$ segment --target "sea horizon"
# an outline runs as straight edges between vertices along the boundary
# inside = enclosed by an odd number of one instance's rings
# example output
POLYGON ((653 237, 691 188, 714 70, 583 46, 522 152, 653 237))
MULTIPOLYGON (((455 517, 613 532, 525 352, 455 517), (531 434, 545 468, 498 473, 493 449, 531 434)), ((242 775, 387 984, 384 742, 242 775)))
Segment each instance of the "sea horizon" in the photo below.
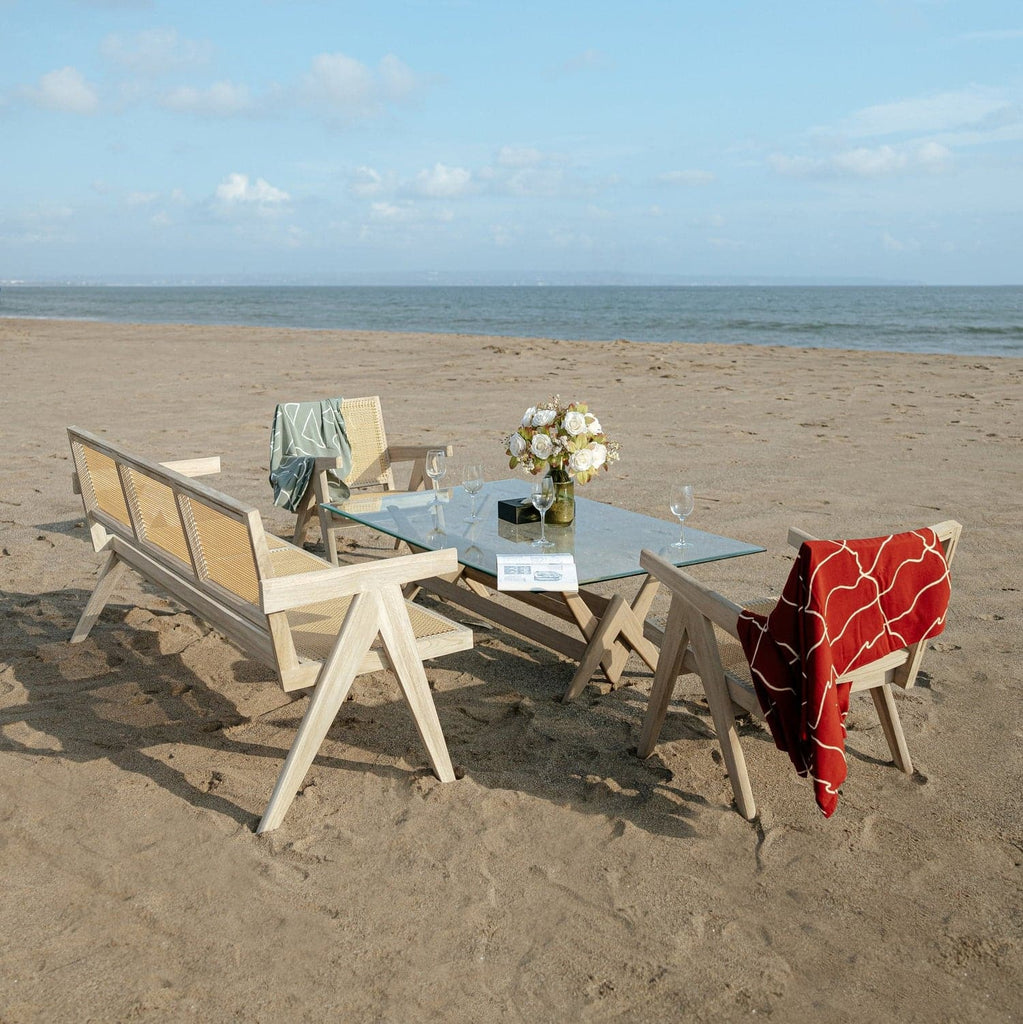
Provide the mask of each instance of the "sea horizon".
POLYGON ((111 284, 0 284, 0 319, 18 318, 404 332, 561 339, 565 340, 745 344, 963 355, 1023 357, 1023 285, 836 284, 780 282, 769 284, 704 283, 648 284, 615 283, 447 284, 435 280, 409 284, 148 284, 128 281, 111 284))

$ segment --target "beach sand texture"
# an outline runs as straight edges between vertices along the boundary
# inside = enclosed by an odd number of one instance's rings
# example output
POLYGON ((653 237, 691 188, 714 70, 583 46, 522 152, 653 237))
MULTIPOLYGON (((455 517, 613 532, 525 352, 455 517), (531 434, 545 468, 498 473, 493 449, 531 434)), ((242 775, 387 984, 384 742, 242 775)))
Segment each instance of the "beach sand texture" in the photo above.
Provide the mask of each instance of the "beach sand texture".
MULTIPOLYGON (((1023 508, 1023 360, 749 347, 0 320, 3 459, 0 478, 0 1023, 103 1021, 726 1021, 770 1015, 773 1020, 1007 1022, 1023 1018, 1020 603, 1023 508), (869 698, 853 698, 848 779, 834 819, 820 818, 808 787, 758 724, 741 729, 760 817, 750 824, 737 815, 698 681, 682 679, 656 755, 641 763, 634 754, 651 675, 635 656, 620 690, 592 686, 571 706, 558 703, 572 667, 554 654, 478 622, 475 649, 427 666, 452 758, 465 777, 447 786, 435 781, 397 688, 385 673, 359 679, 281 828, 265 837, 253 834, 301 715, 265 671, 133 574, 83 645, 67 645, 98 568, 71 484, 66 425, 86 427, 158 460, 219 453, 224 469, 213 485, 262 509, 268 529, 287 535, 294 519, 273 508, 267 477, 269 424, 277 401, 379 393, 393 442, 451 441, 459 458, 483 460, 490 478, 510 476, 501 442, 527 406, 555 391, 587 401, 622 447, 622 460, 582 493, 667 519, 666 482, 683 468, 698 488, 691 525, 766 546, 767 553, 699 567, 696 574, 736 600, 778 593, 791 562, 787 526, 829 536, 869 536, 953 518, 963 523, 947 631, 929 649, 920 686, 896 697, 917 771, 911 778, 894 770, 869 698)), ((390 544, 355 531, 352 556, 389 555, 390 544)), ((634 580, 605 587, 632 595, 634 580)))

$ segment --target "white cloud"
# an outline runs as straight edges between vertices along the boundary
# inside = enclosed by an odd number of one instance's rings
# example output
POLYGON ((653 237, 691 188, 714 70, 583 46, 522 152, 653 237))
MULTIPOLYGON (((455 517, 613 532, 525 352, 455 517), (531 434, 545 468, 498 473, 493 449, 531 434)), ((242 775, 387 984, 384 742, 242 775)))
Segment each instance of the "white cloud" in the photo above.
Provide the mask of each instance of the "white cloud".
POLYGON ((517 147, 505 145, 498 152, 496 161, 499 166, 513 168, 535 167, 543 161, 543 155, 539 150, 529 147, 517 147))
POLYGON ((204 90, 188 86, 177 87, 164 95, 161 101, 163 106, 174 111, 214 117, 232 116, 251 112, 254 108, 254 103, 247 86, 221 80, 204 90))
POLYGON ((421 84, 419 77, 402 61, 398 57, 388 54, 379 63, 379 79, 383 95, 392 102, 400 102, 410 97, 417 92, 421 84))
POLYGON ((420 171, 415 180, 415 190, 418 194, 434 198, 452 198, 464 195, 472 190, 472 173, 461 167, 450 167, 438 162, 431 169, 420 171))
POLYGON ((139 32, 130 36, 110 34, 101 42, 100 52, 107 60, 135 74, 151 77, 205 64, 211 60, 214 46, 207 40, 193 40, 181 37, 174 28, 156 28, 139 32))
POLYGON ((709 184, 715 180, 715 176, 710 172, 695 170, 677 170, 662 173, 657 176, 657 180, 660 184, 683 186, 701 186, 709 184))
POLYGON ((515 196, 553 196, 563 192, 565 184, 565 175, 561 168, 556 167, 521 168, 503 180, 504 190, 515 196))
POLYGON ((428 208, 419 206, 411 201, 392 202, 380 201, 371 204, 369 214, 370 221, 385 224, 420 225, 424 224, 447 223, 454 219, 454 212, 446 207, 438 207, 431 204, 428 208))
POLYGON ((882 145, 878 147, 859 147, 823 157, 786 156, 776 153, 769 158, 769 165, 779 174, 790 177, 821 178, 847 177, 862 178, 873 178, 916 172, 938 173, 948 169, 952 162, 952 152, 946 147, 934 141, 905 146, 882 145))
POLYGON ((1013 105, 1000 90, 977 86, 972 86, 966 89, 871 106, 855 113, 839 126, 839 131, 852 138, 875 137, 902 133, 919 134, 981 126, 1012 114, 1013 105))
POLYGON ((128 206, 135 207, 149 205, 159 199, 159 193, 155 192, 147 192, 135 191, 130 193, 125 197, 125 201, 128 206))
POLYGON ((248 175, 235 172, 229 175, 216 189, 216 198, 221 202, 228 205, 245 204, 254 204, 260 206, 277 206, 291 200, 288 193, 271 185, 264 178, 257 178, 254 182, 250 182, 248 175))
POLYGON ((356 169, 349 186, 350 193, 357 198, 369 199, 394 188, 394 175, 385 175, 371 167, 361 166, 356 169))
POLYGON ((400 103, 410 98, 422 88, 421 80, 407 65, 394 55, 387 55, 380 62, 376 70, 343 53, 324 53, 315 57, 300 86, 300 98, 304 103, 323 109, 332 118, 345 120, 371 116, 380 112, 389 104, 400 103))
POLYGON ((490 227, 491 235, 494 245, 498 247, 506 247, 512 245, 518 239, 521 234, 521 228, 518 226, 511 226, 499 224, 495 224, 490 227))
POLYGON ((99 97, 96 90, 76 68, 68 66, 42 75, 36 87, 26 87, 21 91, 30 101, 41 107, 65 112, 81 114, 93 114, 99 106, 99 97))
POLYGON ((372 220, 399 222, 408 220, 413 214, 413 209, 410 204, 396 204, 388 202, 374 202, 370 209, 370 216, 372 220))
POLYGON ((885 231, 882 235, 881 241, 882 247, 885 251, 898 253, 912 251, 917 251, 920 247, 918 242, 914 240, 906 241, 901 241, 892 236, 889 232, 885 231))
POLYGON ((19 211, 16 215, 4 217, 0 212, 0 242, 36 244, 46 244, 73 241, 72 225, 74 211, 71 207, 60 204, 42 204, 19 211))

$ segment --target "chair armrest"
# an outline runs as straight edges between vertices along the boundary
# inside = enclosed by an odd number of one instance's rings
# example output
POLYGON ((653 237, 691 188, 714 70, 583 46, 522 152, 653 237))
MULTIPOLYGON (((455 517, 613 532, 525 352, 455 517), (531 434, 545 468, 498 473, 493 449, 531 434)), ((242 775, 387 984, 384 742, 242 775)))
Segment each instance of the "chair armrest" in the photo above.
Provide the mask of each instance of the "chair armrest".
POLYGON ((788 531, 787 542, 789 546, 798 549, 803 542, 817 540, 815 536, 808 533, 797 528, 790 527, 788 531))
POLYGON ((695 608, 704 616, 734 637, 738 639, 737 624, 738 616, 744 609, 675 566, 645 548, 641 553, 640 564, 649 574, 657 579, 673 593, 695 608))
POLYGON ((391 462, 401 462, 414 461, 406 488, 407 491, 417 491, 423 489, 426 485, 426 457, 429 450, 442 449, 448 457, 453 456, 453 445, 390 445, 387 450, 387 454, 391 462))
POLYGON ((215 474, 221 472, 221 462, 219 456, 160 462, 160 466, 188 477, 195 477, 215 474))
POLYGON ((327 470, 339 470, 343 468, 343 460, 341 456, 323 456, 314 458, 314 472, 321 472, 327 470))
POLYGON ((410 555, 383 559, 364 564, 325 568, 324 570, 260 580, 260 606, 265 615, 320 602, 395 585, 402 586, 408 583, 447 573, 457 572, 457 551, 454 547, 410 555))
POLYGON ((425 458, 428 451, 438 449, 442 449, 448 457, 453 456, 453 444, 438 444, 423 445, 389 445, 387 451, 392 462, 406 462, 425 458))

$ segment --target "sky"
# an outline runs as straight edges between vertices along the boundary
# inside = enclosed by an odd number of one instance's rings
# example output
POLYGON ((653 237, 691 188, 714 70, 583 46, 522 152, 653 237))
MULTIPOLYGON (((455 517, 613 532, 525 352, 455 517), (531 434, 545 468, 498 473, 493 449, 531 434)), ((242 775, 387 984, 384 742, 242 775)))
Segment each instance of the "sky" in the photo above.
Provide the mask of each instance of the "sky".
POLYGON ((314 283, 418 274, 473 280, 620 279, 634 281, 779 279, 909 281, 940 285, 1023 284, 1023 5, 1017 0, 585 0, 202 0, 0 0, 0 280, 276 280, 314 283))

